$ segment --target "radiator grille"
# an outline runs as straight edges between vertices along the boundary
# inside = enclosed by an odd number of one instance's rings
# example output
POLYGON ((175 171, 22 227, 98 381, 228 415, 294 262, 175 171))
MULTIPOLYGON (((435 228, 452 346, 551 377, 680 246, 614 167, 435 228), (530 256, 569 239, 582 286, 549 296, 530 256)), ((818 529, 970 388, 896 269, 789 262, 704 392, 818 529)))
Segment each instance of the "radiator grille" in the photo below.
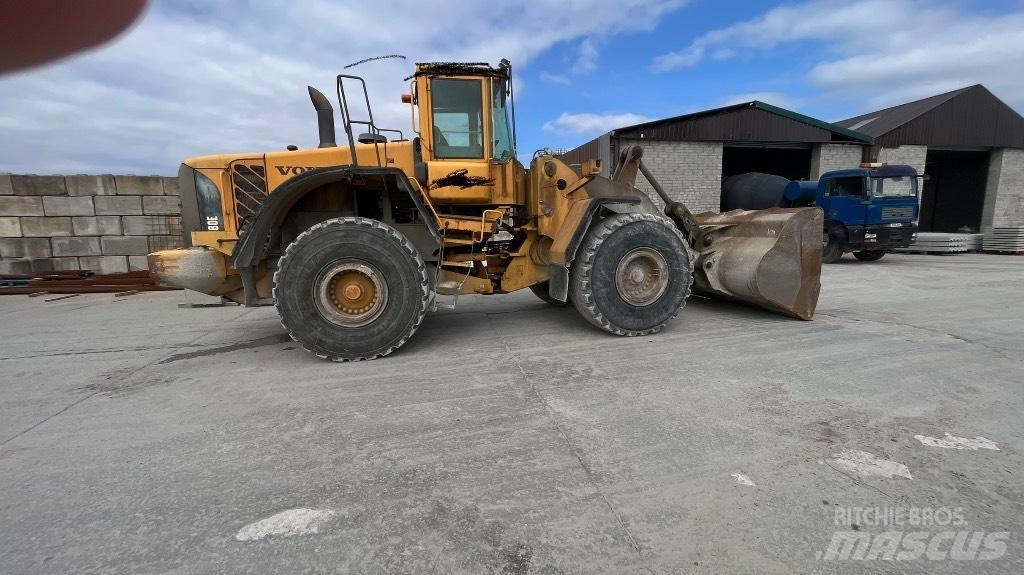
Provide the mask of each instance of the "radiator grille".
POLYGON ((234 198, 236 229, 240 229, 246 219, 254 215, 267 196, 265 170, 263 166, 258 164, 243 164, 237 163, 232 165, 232 182, 234 198))
POLYGON ((881 212, 883 220, 909 220, 913 218, 913 206, 900 206, 898 207, 883 207, 881 212))

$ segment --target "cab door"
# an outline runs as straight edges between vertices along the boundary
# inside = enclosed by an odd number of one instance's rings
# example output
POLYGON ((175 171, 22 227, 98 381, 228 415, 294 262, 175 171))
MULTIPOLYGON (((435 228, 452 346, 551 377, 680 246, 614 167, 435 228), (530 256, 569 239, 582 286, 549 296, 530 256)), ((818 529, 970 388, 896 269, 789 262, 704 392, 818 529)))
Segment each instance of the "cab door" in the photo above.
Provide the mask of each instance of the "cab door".
POLYGON ((867 179, 862 176, 851 176, 849 177, 837 177, 826 182, 824 192, 826 205, 822 206, 826 220, 837 220, 848 226, 863 226, 866 221, 868 203, 867 186, 867 179))
POLYGON ((459 78, 433 77, 428 81, 429 109, 426 120, 427 132, 424 136, 430 199, 436 203, 490 204, 494 179, 491 173, 487 151, 489 117, 485 97, 485 83, 483 78, 459 78))

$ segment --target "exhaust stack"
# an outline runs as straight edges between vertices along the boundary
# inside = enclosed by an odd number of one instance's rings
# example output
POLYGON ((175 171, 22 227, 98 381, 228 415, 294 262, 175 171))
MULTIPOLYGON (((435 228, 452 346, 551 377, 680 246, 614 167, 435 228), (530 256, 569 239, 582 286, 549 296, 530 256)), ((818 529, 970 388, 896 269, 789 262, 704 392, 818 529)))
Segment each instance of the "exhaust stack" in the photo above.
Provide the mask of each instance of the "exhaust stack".
POLYGON ((311 86, 307 86, 310 98, 317 115, 319 138, 319 148, 337 147, 333 114, 333 108, 328 99, 319 91, 311 86))

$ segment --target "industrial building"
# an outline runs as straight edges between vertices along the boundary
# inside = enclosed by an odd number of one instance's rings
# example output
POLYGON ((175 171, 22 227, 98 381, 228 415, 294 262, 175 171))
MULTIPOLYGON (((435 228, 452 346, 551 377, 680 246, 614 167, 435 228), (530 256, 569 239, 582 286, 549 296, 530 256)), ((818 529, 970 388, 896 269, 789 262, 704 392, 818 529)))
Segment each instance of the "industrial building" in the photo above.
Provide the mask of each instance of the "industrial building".
POLYGON ((909 164, 926 175, 922 189, 921 231, 989 230, 993 227, 1024 226, 1024 118, 982 86, 977 85, 832 123, 826 122, 759 101, 755 101, 618 128, 563 154, 563 158, 571 163, 600 158, 605 173, 613 166, 615 155, 622 146, 635 143, 643 145, 647 164, 668 190, 696 211, 718 211, 722 181, 726 177, 754 170, 796 179, 813 179, 830 170, 857 166, 862 160, 909 164))
POLYGON ((1024 118, 980 84, 847 119, 836 124, 871 136, 873 142, 867 152, 869 160, 909 164, 925 175, 922 193, 920 227, 922 231, 953 232, 966 228, 988 233, 993 227, 1014 227, 1024 225, 1024 118))

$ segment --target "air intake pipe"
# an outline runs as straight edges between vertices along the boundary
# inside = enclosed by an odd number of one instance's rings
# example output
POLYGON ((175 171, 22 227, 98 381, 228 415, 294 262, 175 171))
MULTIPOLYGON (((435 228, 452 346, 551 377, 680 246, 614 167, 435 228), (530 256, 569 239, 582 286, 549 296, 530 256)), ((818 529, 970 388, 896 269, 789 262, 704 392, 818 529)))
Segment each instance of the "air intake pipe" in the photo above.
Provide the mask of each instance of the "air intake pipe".
POLYGON ((333 108, 326 96, 312 86, 307 86, 310 98, 314 108, 316 110, 320 143, 318 148, 337 147, 333 114, 333 108))

